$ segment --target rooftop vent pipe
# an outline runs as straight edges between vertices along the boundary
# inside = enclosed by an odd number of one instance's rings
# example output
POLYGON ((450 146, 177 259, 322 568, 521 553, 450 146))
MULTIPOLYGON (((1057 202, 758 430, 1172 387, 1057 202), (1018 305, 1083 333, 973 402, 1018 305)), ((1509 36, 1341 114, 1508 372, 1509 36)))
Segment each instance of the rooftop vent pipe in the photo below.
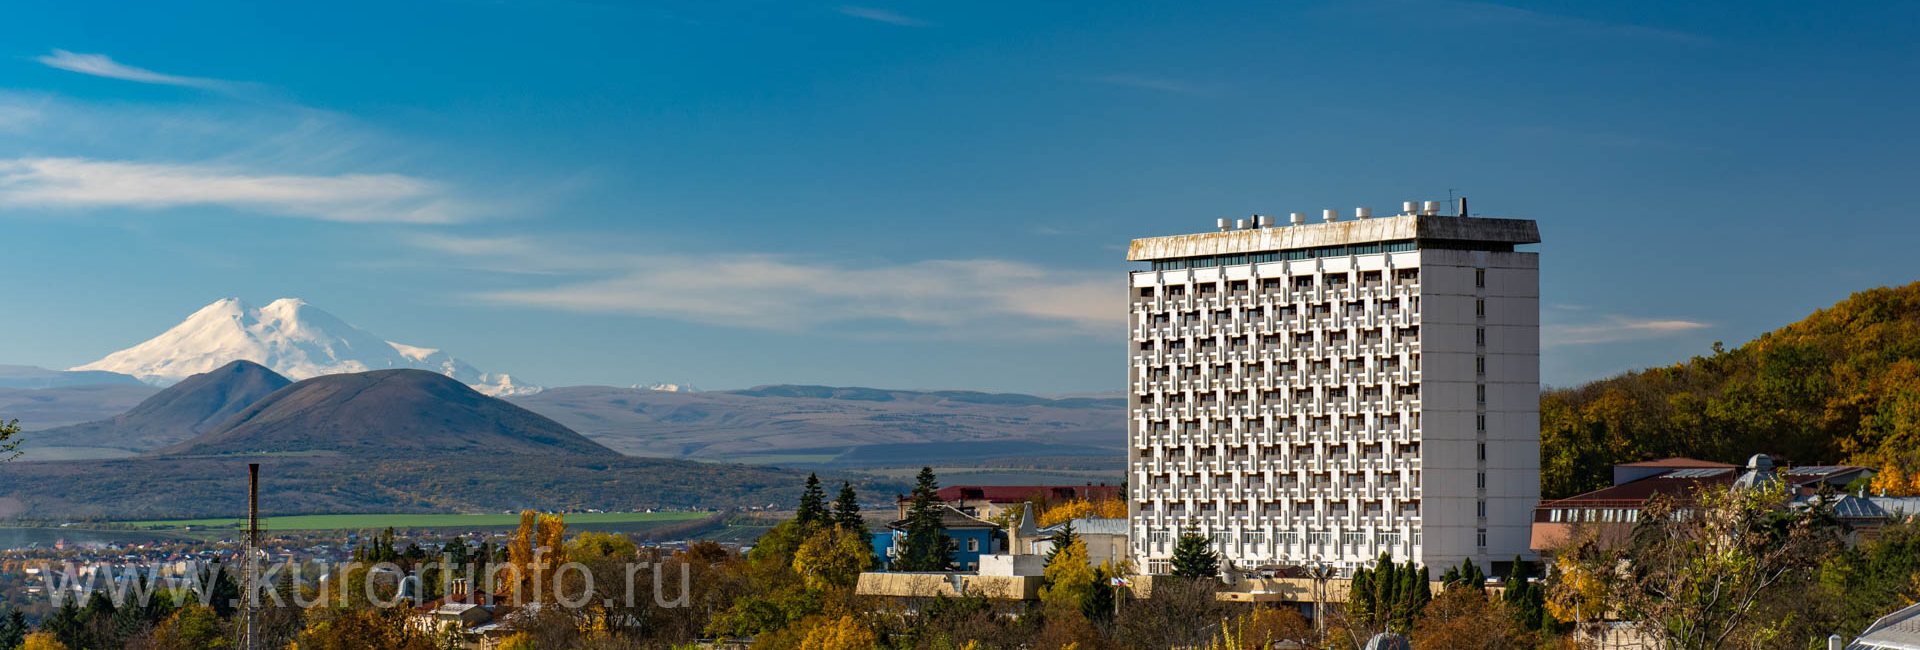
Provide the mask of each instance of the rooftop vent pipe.
POLYGON ((1259 228, 1269 228, 1273 227, 1273 220, 1271 216, 1267 215, 1254 215, 1259 228))
POLYGON ((1305 220, 1304 214, 1299 212, 1290 213, 1290 224, 1297 226, 1303 224, 1305 220))
POLYGON ((1338 221, 1339 215, 1337 210, 1331 209, 1323 209, 1323 220, 1329 223, 1338 221))
POLYGON ((1436 201, 1424 201, 1422 209, 1422 214, 1431 216, 1432 215, 1437 215, 1438 211, 1440 208, 1440 202, 1436 201))
POLYGON ((1358 219, 1366 219, 1371 217, 1370 209, 1365 207, 1357 207, 1355 210, 1355 217, 1358 219))
POLYGON ((1217 221, 1217 226, 1220 231, 1224 232, 1229 230, 1229 220, 1225 218, 1219 218, 1217 221))
POLYGON ((1402 215, 1411 215, 1415 214, 1418 208, 1418 204, 1413 201, 1405 201, 1403 204, 1403 208, 1402 215))

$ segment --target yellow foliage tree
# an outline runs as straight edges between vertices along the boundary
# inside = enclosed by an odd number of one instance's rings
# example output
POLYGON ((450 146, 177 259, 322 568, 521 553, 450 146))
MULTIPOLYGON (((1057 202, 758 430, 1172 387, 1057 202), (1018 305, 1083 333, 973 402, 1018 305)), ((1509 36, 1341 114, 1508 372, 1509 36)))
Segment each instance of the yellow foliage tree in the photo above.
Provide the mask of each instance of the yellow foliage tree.
POLYGON ((1573 558, 1574 553, 1563 553, 1556 558, 1555 565, 1556 580, 1552 582, 1544 606, 1559 621, 1579 624, 1597 618, 1606 612, 1606 585, 1602 577, 1597 575, 1573 558))
POLYGON ((1093 504, 1085 500, 1074 499, 1055 504, 1041 512, 1037 518, 1038 525, 1043 527, 1056 525, 1074 519, 1090 516, 1094 512, 1093 504))
POLYGON ((812 650, 870 650, 878 645, 877 636, 854 616, 842 616, 836 619, 823 619, 810 627, 800 647, 812 650))
POLYGON ((26 636, 19 650, 67 650, 67 646, 60 642, 53 634, 46 632, 35 632, 26 636))
POLYGON ((520 602, 540 602, 547 599, 547 588, 558 567, 565 562, 566 548, 563 542, 565 526, 562 514, 541 514, 531 510, 521 512, 521 522, 508 545, 510 573, 507 578, 509 583, 501 591, 509 593, 520 602))
POLYGON ((860 573, 870 566, 871 551, 867 542, 856 533, 841 527, 824 527, 807 538, 794 553, 793 569, 800 574, 809 588, 824 590, 850 590, 857 581, 860 573))
POLYGON ((1039 594, 1048 617, 1076 618, 1085 616, 1081 607, 1091 596, 1097 575, 1090 563, 1087 549, 1083 540, 1075 539, 1072 544, 1061 550, 1044 569, 1045 584, 1039 594))
POLYGON ((1884 494, 1890 496, 1907 496, 1913 493, 1916 485, 1920 483, 1920 473, 1916 473, 1911 479, 1901 472, 1897 466, 1890 462, 1882 467, 1871 480, 1869 488, 1874 494, 1884 494))

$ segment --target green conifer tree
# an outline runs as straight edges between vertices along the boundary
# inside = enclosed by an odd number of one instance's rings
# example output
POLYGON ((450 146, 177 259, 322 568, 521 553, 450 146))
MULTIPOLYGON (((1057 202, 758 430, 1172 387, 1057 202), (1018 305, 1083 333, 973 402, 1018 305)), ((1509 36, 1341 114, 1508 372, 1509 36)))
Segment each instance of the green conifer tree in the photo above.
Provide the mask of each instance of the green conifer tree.
POLYGON ((957 546, 953 539, 946 535, 942 526, 942 510, 945 506, 939 500, 937 494, 937 479, 930 467, 923 467, 918 476, 911 496, 903 535, 894 568, 901 571, 944 571, 950 569, 957 546))
POLYGON ((824 491, 816 474, 810 473, 806 481, 804 490, 797 509, 795 519, 802 528, 809 529, 822 524, 828 523, 829 514, 827 509, 824 491))
POLYGON ((1176 543, 1171 560, 1172 575, 1187 578, 1213 578, 1219 575, 1219 554, 1211 548, 1211 538, 1190 527, 1183 530, 1176 543))
POLYGON ((861 514, 857 493, 850 483, 843 481, 843 485, 838 494, 833 506, 831 517, 834 524, 857 534, 864 540, 868 534, 868 529, 865 521, 861 514))

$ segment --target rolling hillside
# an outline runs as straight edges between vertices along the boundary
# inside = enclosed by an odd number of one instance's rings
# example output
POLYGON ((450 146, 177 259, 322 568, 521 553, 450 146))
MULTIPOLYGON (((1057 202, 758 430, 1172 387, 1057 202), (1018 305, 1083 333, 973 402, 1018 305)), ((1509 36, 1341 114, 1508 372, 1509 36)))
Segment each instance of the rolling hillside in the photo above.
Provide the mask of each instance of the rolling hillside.
POLYGON ((872 466, 917 464, 931 460, 967 463, 999 459, 1066 457, 1119 465, 1125 438, 1125 400, 1088 398, 1052 399, 1027 395, 955 391, 914 391, 814 386, 776 385, 736 391, 674 392, 608 387, 559 387, 511 401, 562 423, 607 446, 631 455, 789 464, 872 466))
POLYGON ((1542 398, 1543 497, 1553 498, 1605 485, 1610 464, 1651 457, 1682 456, 1737 463, 1755 453, 1768 453, 1795 464, 1846 463, 1876 465, 1893 462, 1907 472, 1920 468, 1920 283, 1861 291, 1829 308, 1731 349, 1722 349, 1670 366, 1642 370, 1572 388, 1546 392, 1542 398))
POLYGON ((136 452, 176 443, 213 429, 260 399, 288 385, 289 380, 260 365, 246 361, 235 361, 208 372, 194 375, 153 395, 128 411, 107 419, 37 432, 26 438, 35 446, 111 449, 136 452))

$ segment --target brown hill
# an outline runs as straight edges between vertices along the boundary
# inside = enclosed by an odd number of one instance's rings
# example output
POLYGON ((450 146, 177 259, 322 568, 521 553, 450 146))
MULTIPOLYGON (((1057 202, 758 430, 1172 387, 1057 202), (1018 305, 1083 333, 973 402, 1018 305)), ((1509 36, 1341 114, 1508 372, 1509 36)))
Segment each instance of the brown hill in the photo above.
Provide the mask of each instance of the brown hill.
POLYGON ((614 452, 545 417, 477 392, 456 380, 432 372, 407 369, 319 376, 290 385, 253 403, 220 426, 195 438, 152 452, 156 455, 213 455, 262 454, 343 455, 361 459, 413 457, 476 453, 497 456, 618 456, 614 452))
POLYGON ((194 375, 153 395, 126 412, 108 419, 34 432, 27 437, 32 446, 91 447, 139 451, 180 442, 215 428, 256 401, 290 384, 289 380, 258 364, 247 361, 235 361, 212 371, 194 375))

